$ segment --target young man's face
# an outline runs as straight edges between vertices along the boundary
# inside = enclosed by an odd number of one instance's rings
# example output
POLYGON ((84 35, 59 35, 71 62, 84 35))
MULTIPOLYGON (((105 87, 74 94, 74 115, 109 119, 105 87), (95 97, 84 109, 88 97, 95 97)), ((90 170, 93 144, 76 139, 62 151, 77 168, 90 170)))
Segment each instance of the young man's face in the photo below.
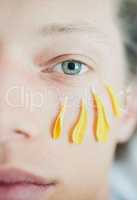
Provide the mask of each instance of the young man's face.
POLYGON ((125 74, 122 58, 122 54, 121 43, 114 19, 112 6, 110 1, 106 0, 85 0, 68 0, 11 0, 0 0, 0 94, 1 98, 0 111, 0 168, 16 169, 20 169, 41 177, 48 182, 56 183, 55 186, 47 188, 33 184, 28 183, 28 185, 17 184, 8 188, 0 186, 0 200, 4 199, 25 200, 77 200, 106 199, 106 191, 104 186, 107 182, 107 175, 110 165, 115 145, 119 138, 121 133, 117 131, 117 121, 112 113, 111 104, 104 86, 104 82, 107 82, 115 88, 117 92, 121 92, 123 86, 125 74), (91 92, 92 87, 103 100, 111 125, 111 131, 109 134, 109 142, 105 144, 99 143, 95 140, 93 129, 95 110, 93 104, 91 92), (82 99, 87 103, 88 119, 88 129, 83 144, 79 145, 71 144, 68 139, 69 133, 78 118, 80 110, 80 103, 82 99), (63 124, 63 132, 60 140, 53 140, 51 136, 52 134, 53 123, 66 96, 68 97, 68 102, 63 124), (73 61, 73 68, 76 64, 76 69, 68 71, 66 61, 73 61), (64 70, 63 63, 66 67, 64 70))

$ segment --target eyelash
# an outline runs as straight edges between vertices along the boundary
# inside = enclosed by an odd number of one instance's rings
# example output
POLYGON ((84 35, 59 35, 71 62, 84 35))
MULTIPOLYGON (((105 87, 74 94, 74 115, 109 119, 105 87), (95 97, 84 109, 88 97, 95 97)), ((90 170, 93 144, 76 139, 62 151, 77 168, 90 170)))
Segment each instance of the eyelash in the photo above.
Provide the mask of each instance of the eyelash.
POLYGON ((86 56, 81 56, 84 57, 89 59, 87 60, 90 60, 88 63, 81 61, 81 59, 76 59, 73 57, 79 57, 82 55, 76 54, 77 55, 69 54, 63 54, 65 55, 60 55, 56 57, 51 60, 49 60, 49 61, 42 64, 39 66, 41 66, 45 69, 42 69, 43 74, 45 71, 45 73, 48 72, 46 73, 54 72, 53 69, 58 65, 64 63, 62 62, 74 61, 72 62, 82 63, 80 64, 84 65, 90 70, 94 71, 94 68, 93 67, 96 63, 93 61, 91 61, 91 58, 90 58, 86 56), (65 57, 69 56, 68 57, 70 58, 63 58, 65 57), (92 64, 90 63, 92 62, 92 64))

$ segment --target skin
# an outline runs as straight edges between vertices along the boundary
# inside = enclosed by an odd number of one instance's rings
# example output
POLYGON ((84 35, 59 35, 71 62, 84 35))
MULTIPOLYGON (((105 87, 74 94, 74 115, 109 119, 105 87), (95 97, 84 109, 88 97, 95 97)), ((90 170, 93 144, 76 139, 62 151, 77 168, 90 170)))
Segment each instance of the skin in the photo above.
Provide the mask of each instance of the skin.
POLYGON ((52 0, 48 1, 36 0, 6 0, 4 1, 0 0, 0 77, 1 81, 0 88, 0 95, 1 99, 0 110, 0 167, 13 167, 20 168, 41 176, 50 180, 56 180, 58 184, 54 192, 47 197, 44 193, 37 199, 42 200, 73 200, 77 199, 82 200, 98 199, 104 200, 109 199, 108 176, 117 142, 126 141, 131 134, 136 120, 132 117, 130 109, 122 114, 121 119, 117 119, 112 115, 111 103, 106 92, 104 85, 104 80, 112 85, 118 93, 125 87, 126 70, 121 39, 116 20, 114 6, 111 1, 87 0, 83 2, 83 0, 52 0), (109 142, 105 144, 98 143, 95 139, 93 131, 94 112, 93 103, 91 96, 91 87, 93 87, 103 100, 110 121, 111 127, 109 142), (79 108, 82 97, 87 104, 88 118, 88 129, 83 144, 78 145, 68 143, 68 134, 76 121, 79 113, 79 108), (65 96, 68 96, 68 104, 63 125, 63 133, 60 140, 54 141, 51 136, 52 130, 52 125, 65 96), (85 67, 87 71, 79 75, 67 75, 62 72, 58 71, 57 64, 70 59, 74 59, 86 63, 85 67), (21 87, 25 87, 25 94, 29 91, 29 98, 31 93, 33 97, 27 106, 24 102, 22 108, 20 105, 21 87), (73 28, 68 32, 68 24, 72 24, 73 28), (50 71, 45 71, 48 69, 53 69, 50 71), (41 97, 43 101, 41 106, 41 97), (53 29, 53 24, 56 24, 53 29))

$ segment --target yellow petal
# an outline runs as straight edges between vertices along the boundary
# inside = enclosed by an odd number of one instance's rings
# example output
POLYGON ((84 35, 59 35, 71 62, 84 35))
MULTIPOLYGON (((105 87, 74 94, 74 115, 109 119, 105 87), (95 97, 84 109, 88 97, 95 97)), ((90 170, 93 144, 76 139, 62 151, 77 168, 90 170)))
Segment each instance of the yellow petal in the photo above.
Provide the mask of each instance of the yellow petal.
POLYGON ((66 100, 68 99, 65 99, 65 101, 64 105, 62 105, 60 110, 59 114, 58 114, 53 127, 53 139, 55 139, 55 140, 60 138, 61 136, 63 123, 65 108, 66 110, 66 105, 67 101, 66 100))
POLYGON ((101 110, 102 114, 102 118, 101 116, 102 122, 101 123, 102 127, 101 128, 97 134, 99 134, 99 136, 98 137, 100 142, 105 142, 103 143, 108 142, 109 138, 109 134, 108 134, 110 130, 110 127, 107 116, 103 103, 100 101, 101 106, 102 108, 101 107, 102 111, 101 110))
POLYGON ((121 111, 120 107, 121 109, 120 103, 116 95, 115 94, 115 93, 112 87, 107 85, 106 88, 108 92, 110 99, 111 99, 113 112, 116 117, 120 117, 121 115, 121 111))
POLYGON ((101 142, 105 142, 104 143, 108 141, 109 137, 109 134, 108 134, 110 130, 110 128, 108 120, 104 106, 100 97, 95 94, 93 94, 95 101, 97 113, 96 128, 96 137, 97 141, 101 142))
POLYGON ((86 134, 87 122, 87 112, 86 107, 82 99, 81 105, 81 109, 79 118, 73 130, 72 135, 72 139, 75 144, 81 144, 83 142, 85 134, 86 134))

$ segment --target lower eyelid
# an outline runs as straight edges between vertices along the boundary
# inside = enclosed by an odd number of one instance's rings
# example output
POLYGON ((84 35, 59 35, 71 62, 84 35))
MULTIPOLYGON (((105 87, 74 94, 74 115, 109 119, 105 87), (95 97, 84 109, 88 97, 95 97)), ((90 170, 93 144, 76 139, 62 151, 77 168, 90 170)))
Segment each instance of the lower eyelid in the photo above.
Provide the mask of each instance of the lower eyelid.
POLYGON ((42 73, 46 73, 50 75, 52 79, 52 76, 57 78, 60 78, 65 80, 66 79, 74 80, 78 79, 83 76, 89 74, 89 72, 93 72, 89 69, 88 71, 88 69, 86 70, 82 73, 77 74, 75 75, 71 75, 63 73, 63 71, 59 70, 62 72, 56 71, 54 71, 52 67, 50 68, 48 68, 41 71, 42 73))
POLYGON ((65 75, 64 73, 54 72, 52 73, 48 73, 44 75, 44 73, 41 74, 43 78, 44 81, 50 80, 48 81, 52 83, 50 84, 55 84, 57 88, 58 87, 64 87, 62 88, 66 87, 71 89, 72 88, 79 87, 77 88, 81 87, 81 84, 87 82, 86 84, 89 84, 89 80, 92 80, 93 78, 93 73, 91 72, 86 72, 80 75, 75 76, 69 75, 65 75), (86 80, 85 78, 86 76, 86 80))

